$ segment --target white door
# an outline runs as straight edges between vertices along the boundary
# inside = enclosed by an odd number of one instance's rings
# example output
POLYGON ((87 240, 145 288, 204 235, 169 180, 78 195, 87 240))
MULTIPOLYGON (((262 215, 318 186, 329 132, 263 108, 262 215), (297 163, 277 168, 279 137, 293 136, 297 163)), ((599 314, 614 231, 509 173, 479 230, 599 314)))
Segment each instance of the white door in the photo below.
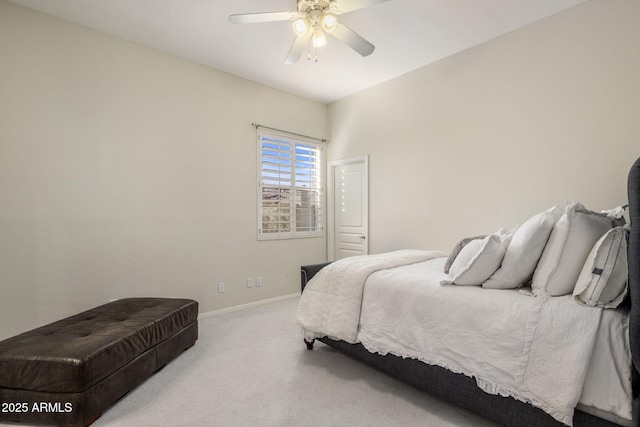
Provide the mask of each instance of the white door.
POLYGON ((329 260, 336 260, 351 256, 368 254, 368 160, 366 156, 329 162, 329 202, 330 207, 329 216, 329 251, 329 260))

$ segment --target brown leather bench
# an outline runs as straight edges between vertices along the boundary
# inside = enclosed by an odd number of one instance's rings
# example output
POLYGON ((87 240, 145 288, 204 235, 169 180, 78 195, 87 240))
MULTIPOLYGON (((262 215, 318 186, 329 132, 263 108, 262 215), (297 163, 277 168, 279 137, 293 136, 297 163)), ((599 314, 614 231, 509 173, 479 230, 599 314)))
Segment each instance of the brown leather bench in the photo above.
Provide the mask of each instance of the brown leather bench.
POLYGON ((10 338, 0 342, 0 420, 64 426, 87 426, 97 419, 108 407, 186 349, 192 346, 198 338, 198 302, 186 299, 145 298, 129 298, 115 301, 10 338))

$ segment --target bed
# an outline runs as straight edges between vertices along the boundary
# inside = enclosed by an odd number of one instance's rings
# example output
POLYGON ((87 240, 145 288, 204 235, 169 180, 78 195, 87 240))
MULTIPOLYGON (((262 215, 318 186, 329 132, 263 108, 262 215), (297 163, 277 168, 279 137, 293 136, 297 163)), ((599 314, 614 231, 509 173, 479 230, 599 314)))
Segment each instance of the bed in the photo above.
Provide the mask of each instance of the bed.
POLYGON ((638 425, 638 376, 640 364, 640 228, 631 226, 640 223, 640 158, 630 169, 628 182, 629 224, 622 226, 621 208, 601 213, 591 212, 578 203, 568 203, 561 213, 556 207, 538 214, 538 226, 546 217, 548 232, 536 249, 518 253, 528 221, 518 228, 466 239, 450 253, 408 250, 304 266, 301 271, 303 292, 297 314, 308 349, 318 340, 410 384, 506 426, 591 426, 638 425), (532 264, 534 271, 523 280, 522 271, 513 272, 512 265, 532 264))

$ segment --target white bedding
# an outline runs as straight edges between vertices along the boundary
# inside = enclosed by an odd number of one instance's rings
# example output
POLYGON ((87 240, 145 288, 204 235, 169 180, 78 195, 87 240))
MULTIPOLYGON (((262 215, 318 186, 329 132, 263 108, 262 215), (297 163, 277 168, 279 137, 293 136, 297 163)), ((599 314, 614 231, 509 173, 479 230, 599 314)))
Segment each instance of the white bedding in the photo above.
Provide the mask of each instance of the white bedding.
POLYGON ((622 425, 634 425, 632 421, 632 365, 629 338, 629 319, 627 310, 619 309, 604 309, 593 355, 578 406, 580 410, 622 425))
MULTIPOLYGON (((630 378, 631 361, 623 356, 611 357, 611 346, 618 346, 618 339, 606 338, 603 330, 614 329, 614 337, 620 337, 619 325, 624 323, 625 315, 606 315, 607 325, 597 334, 603 310, 580 306, 567 297, 528 296, 516 290, 494 290, 477 287, 442 286, 444 257, 409 264, 395 268, 386 268, 367 273, 361 290, 362 304, 359 308, 357 333, 350 342, 360 342, 370 351, 384 354, 388 353, 416 359, 474 377, 479 387, 489 393, 512 397, 538 406, 563 423, 571 426, 574 408, 579 400, 589 407, 614 413, 621 418, 631 419, 631 401, 628 381, 610 380, 611 376, 630 378), (610 342, 607 349, 599 348, 591 355, 596 342, 610 342), (594 371, 593 376, 585 382, 588 371, 594 371), (583 384, 591 387, 583 392, 583 384)), ((327 336, 343 339, 314 326, 312 337, 327 336)), ((322 278, 310 281, 315 293, 323 293, 322 278)), ((359 286, 341 278, 341 286, 359 286)), ((306 301, 304 312, 314 303, 306 301)), ((312 311, 322 309, 319 304, 312 311)))
POLYGON ((297 318, 304 331, 305 339, 309 340, 319 337, 327 336, 334 339, 355 343, 359 322, 363 290, 366 280, 373 272, 396 267, 408 265, 442 256, 442 252, 414 250, 409 249, 383 254, 345 258, 322 269, 306 286, 298 307, 297 318))

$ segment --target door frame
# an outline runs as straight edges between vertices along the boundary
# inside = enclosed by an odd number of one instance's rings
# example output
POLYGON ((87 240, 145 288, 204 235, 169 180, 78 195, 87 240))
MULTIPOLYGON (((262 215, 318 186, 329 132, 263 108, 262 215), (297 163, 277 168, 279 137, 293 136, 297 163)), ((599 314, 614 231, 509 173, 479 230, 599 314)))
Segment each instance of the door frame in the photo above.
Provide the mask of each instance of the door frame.
POLYGON ((327 249, 328 261, 335 261, 335 171, 336 167, 357 163, 362 163, 364 167, 364 172, 365 176, 364 183, 364 203, 366 210, 364 221, 365 235, 365 247, 367 254, 369 245, 368 240, 368 216, 369 202, 368 191, 369 177, 368 154, 355 157, 328 162, 327 167, 327 180, 328 184, 327 199, 327 249))

